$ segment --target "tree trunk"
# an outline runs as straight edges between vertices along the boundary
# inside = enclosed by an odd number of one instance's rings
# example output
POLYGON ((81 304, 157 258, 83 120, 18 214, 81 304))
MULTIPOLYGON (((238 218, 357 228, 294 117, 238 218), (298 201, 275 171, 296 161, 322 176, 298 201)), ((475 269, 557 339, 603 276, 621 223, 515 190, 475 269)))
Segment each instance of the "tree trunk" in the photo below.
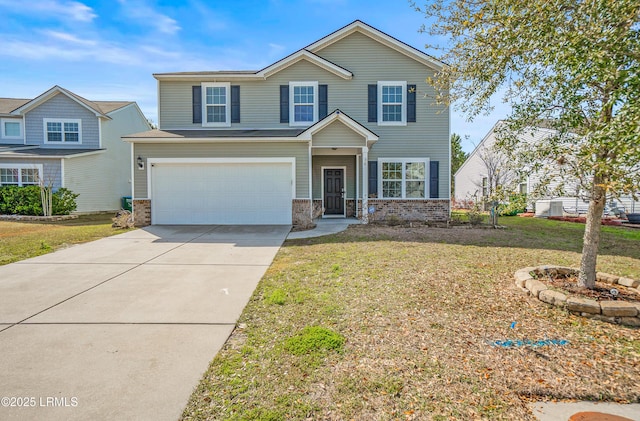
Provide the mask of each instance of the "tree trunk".
POLYGON ((578 280, 578 286, 592 289, 595 287, 596 275, 596 267, 601 227, 601 222, 606 200, 606 189, 603 185, 603 180, 599 177, 594 177, 593 184, 592 195, 589 204, 583 240, 583 245, 579 277, 578 280))

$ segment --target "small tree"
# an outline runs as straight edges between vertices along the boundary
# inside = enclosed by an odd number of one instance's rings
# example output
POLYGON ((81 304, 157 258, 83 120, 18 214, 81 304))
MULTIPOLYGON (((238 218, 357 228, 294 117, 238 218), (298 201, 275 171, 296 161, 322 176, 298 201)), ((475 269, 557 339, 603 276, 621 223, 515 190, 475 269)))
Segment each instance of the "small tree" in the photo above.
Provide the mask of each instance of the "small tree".
MULTIPOLYGON (((451 146, 451 174, 454 175, 466 160, 469 155, 462 150, 461 137, 457 133, 452 133, 450 138, 451 146)), ((454 181, 452 179, 451 187, 451 191, 453 194, 455 188, 454 181)))
MULTIPOLYGON (((584 236, 579 278, 579 285, 590 288, 595 286, 597 258, 603 210, 608 192, 631 193, 638 191, 640 183, 640 3, 636 0, 531 0, 524 2, 517 0, 432 0, 423 8, 415 7, 430 19, 429 30, 430 35, 451 37, 450 45, 439 58, 450 65, 429 81, 437 88, 443 101, 460 101, 460 108, 472 117, 481 112, 491 110, 490 97, 501 92, 504 101, 513 107, 509 128, 514 134, 548 122, 558 133, 530 150, 530 157, 536 161, 555 159, 571 161, 578 177, 584 180, 589 194, 589 206, 584 236)), ((500 142, 505 151, 517 151, 518 143, 513 136, 510 141, 500 142)))

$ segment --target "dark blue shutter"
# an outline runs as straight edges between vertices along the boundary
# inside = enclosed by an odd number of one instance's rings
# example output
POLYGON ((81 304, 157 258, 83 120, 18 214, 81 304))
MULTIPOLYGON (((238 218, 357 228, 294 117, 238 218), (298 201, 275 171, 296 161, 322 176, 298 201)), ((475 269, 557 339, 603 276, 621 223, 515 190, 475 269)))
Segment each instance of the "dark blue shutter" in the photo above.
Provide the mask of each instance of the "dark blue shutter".
POLYGON ((240 123, 240 86, 236 85, 231 85, 231 123, 240 123))
POLYGON ((202 123, 202 86, 192 86, 192 123, 202 123))
POLYGON ((407 122, 416 122, 416 84, 407 85, 407 122))
POLYGON ((289 123, 289 85, 280 85, 280 123, 289 123))
POLYGON ((368 189, 369 195, 377 195, 378 191, 378 181, 377 177, 378 173, 378 161, 368 161, 368 189))
POLYGON ((439 161, 430 161, 430 171, 429 182, 430 198, 439 198, 439 161))
POLYGON ((377 84, 369 84, 368 87, 368 122, 377 122, 377 84))
POLYGON ((322 85, 318 85, 318 95, 319 115, 319 119, 322 119, 327 116, 328 112, 328 85, 324 84, 322 85))

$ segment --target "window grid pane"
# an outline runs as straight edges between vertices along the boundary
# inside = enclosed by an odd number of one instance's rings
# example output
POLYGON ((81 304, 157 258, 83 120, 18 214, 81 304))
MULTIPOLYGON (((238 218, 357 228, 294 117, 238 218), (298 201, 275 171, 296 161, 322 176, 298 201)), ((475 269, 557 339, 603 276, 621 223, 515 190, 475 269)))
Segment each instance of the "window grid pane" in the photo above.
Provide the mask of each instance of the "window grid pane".
POLYGON ((402 163, 398 162, 387 162, 383 164, 383 171, 382 176, 383 180, 402 179, 402 163))
POLYGON ((383 105, 383 121, 402 121, 402 105, 383 105))
POLYGON ((402 181, 383 181, 383 198, 402 198, 402 181))
POLYGON ((406 198, 425 198, 425 181, 406 181, 406 198))
POLYGON ((0 168, 0 184, 5 185, 9 184, 12 185, 17 185, 19 181, 18 176, 18 169, 14 168, 0 168))
POLYGON ((226 123, 226 106, 207 106, 207 123, 226 123))
POLYGON ((313 105, 295 105, 294 110, 294 115, 295 121, 299 121, 312 122, 313 120, 313 105))
POLYGON ((226 105, 226 87, 206 87, 206 105, 226 105))
POLYGON ((27 185, 38 184, 39 180, 39 172, 37 169, 33 169, 27 168, 29 169, 22 169, 21 171, 22 183, 23 185, 27 185))

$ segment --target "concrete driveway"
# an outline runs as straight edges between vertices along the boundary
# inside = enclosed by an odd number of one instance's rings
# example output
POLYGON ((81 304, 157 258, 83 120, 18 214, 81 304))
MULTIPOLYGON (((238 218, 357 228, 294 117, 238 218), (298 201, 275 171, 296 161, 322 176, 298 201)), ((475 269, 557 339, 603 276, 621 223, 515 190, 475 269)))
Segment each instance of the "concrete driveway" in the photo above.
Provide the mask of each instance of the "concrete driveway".
POLYGON ((226 341, 249 298, 289 232, 290 226, 154 226, 70 248, 0 268, 0 419, 84 420, 89 419, 174 420, 179 417, 193 389, 198 383, 208 364, 226 341))

